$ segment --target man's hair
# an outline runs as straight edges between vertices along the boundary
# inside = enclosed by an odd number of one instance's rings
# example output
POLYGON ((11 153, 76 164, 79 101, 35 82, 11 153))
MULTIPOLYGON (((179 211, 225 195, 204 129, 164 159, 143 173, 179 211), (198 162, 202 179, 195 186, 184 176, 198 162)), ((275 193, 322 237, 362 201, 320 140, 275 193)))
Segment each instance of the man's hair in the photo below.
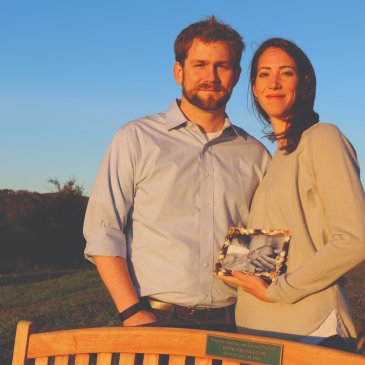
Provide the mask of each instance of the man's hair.
POLYGON ((206 19, 190 25, 181 31, 177 37, 174 44, 175 58, 176 61, 183 65, 185 60, 188 56, 188 52, 195 39, 201 40, 203 42, 207 43, 219 41, 227 42, 229 45, 232 51, 234 59, 234 67, 239 67, 242 54, 245 47, 242 36, 228 25, 219 21, 213 16, 206 19))

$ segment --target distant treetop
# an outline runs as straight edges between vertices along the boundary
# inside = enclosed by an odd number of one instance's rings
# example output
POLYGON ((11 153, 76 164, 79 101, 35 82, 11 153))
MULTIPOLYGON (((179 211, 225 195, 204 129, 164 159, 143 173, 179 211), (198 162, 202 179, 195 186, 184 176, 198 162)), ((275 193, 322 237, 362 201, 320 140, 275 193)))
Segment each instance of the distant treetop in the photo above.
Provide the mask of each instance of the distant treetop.
POLYGON ((56 189, 57 192, 68 195, 81 196, 83 196, 84 192, 84 186, 76 183, 76 178, 72 177, 74 178, 69 178, 63 185, 63 187, 57 178, 49 178, 48 181, 49 183, 53 184, 56 189))

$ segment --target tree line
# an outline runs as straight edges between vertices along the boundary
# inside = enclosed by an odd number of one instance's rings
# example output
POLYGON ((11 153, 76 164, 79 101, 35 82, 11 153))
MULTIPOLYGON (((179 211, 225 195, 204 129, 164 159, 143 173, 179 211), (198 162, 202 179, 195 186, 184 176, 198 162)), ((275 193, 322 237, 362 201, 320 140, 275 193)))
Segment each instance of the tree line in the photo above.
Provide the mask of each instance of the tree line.
POLYGON ((77 184, 75 179, 70 179, 62 185, 57 179, 49 179, 50 183, 55 187, 55 191, 50 193, 40 193, 23 190, 16 191, 7 189, 0 190, 0 274, 42 270, 79 268, 87 264, 83 254, 85 242, 82 232, 83 221, 86 209, 88 198, 83 195, 84 190, 82 186, 77 184))

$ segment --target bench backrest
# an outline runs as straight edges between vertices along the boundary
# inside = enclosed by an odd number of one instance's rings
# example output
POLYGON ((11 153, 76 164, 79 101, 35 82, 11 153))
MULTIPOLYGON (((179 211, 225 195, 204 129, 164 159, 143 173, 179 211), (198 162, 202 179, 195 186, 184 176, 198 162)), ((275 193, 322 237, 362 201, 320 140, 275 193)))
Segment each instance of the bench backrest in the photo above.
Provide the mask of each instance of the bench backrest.
POLYGON ((13 365, 27 365, 30 359, 35 359, 35 365, 91 365, 185 365, 191 364, 200 365, 214 365, 218 364, 227 365, 262 364, 303 365, 365 365, 365 357, 340 351, 313 346, 287 341, 261 337, 200 330, 144 327, 75 329, 41 333, 36 333, 36 325, 31 322, 22 321, 18 324, 14 348, 13 365))

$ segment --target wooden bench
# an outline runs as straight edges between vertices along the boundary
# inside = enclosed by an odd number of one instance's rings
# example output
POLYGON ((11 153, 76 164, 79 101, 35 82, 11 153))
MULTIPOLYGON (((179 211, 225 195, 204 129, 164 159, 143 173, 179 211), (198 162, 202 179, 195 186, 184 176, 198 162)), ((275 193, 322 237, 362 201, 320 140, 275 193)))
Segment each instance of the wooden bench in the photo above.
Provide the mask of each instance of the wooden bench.
POLYGON ((22 321, 18 323, 14 348, 13 365, 25 365, 34 362, 30 359, 35 359, 35 365, 65 365, 69 364, 80 365, 94 364, 99 365, 132 365, 136 364, 151 365, 165 364, 170 365, 183 365, 187 364, 204 365, 220 364, 225 365, 233 365, 258 364, 269 352, 275 360, 266 360, 265 364, 300 365, 365 365, 365 357, 340 351, 302 344, 294 342, 261 337, 200 330, 146 327, 77 329, 40 333, 36 333, 36 325, 31 322, 22 321), (274 357, 279 353, 279 358, 274 357))

